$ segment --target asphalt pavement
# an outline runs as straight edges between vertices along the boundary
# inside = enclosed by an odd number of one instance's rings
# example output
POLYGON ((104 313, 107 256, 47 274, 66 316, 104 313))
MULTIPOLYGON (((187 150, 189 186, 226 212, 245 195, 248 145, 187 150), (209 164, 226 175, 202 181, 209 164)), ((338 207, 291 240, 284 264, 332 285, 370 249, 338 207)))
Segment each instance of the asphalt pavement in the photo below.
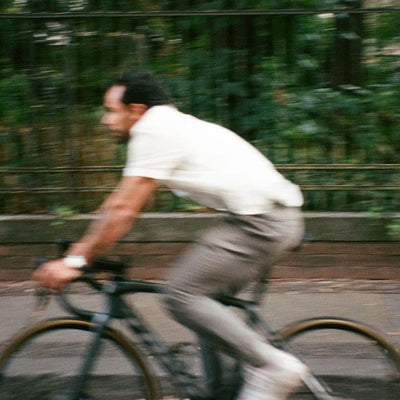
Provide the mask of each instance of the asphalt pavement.
MULTIPOLYGON (((400 281, 316 281, 272 281, 262 306, 265 315, 274 328, 278 329, 297 320, 321 316, 333 316, 354 319, 385 333, 400 348, 400 281)), ((369 357, 368 350, 363 347, 357 348, 358 342, 349 343, 346 336, 345 343, 340 343, 335 335, 334 348, 327 349, 327 344, 331 342, 329 336, 300 343, 302 350, 312 349, 314 366, 323 374, 331 375, 340 380, 340 385, 349 386, 354 393, 354 379, 362 378, 357 387, 360 391, 360 395, 353 398, 368 400, 382 398, 381 392, 373 392, 379 388, 381 365, 379 357, 375 360, 369 357), (340 348, 344 349, 346 360, 339 358, 340 348), (326 366, 331 370, 323 371, 326 366), (346 353, 352 353, 350 358, 346 353)), ((32 284, 28 282, 0 284, 0 321, 0 345, 6 344, 11 337, 31 322, 32 313, 36 301, 32 284)), ((148 294, 138 294, 130 296, 129 300, 159 336, 170 345, 185 342, 195 343, 196 339, 193 333, 172 320, 164 309, 160 295, 148 294)), ((63 371, 73 357, 69 344, 71 339, 68 335, 64 343, 53 343, 51 350, 58 355, 49 363, 52 372, 60 367, 63 371)), ((99 296, 81 289, 73 293, 73 302, 93 310, 100 310, 103 304, 99 296)), ((67 314, 60 306, 54 295, 48 306, 42 314, 34 316, 39 320, 62 316, 67 314)), ((109 356, 105 361, 104 374, 114 375, 121 368, 120 362, 109 356)), ((35 375, 40 362, 37 358, 27 358, 22 367, 25 374, 35 375)), ((198 375, 200 366, 189 350, 185 357, 187 365, 198 375)), ((24 385, 17 385, 17 389, 7 393, 6 400, 19 400, 24 385)), ((385 391, 385 400, 397 399, 396 390, 385 391)), ((167 381, 162 369, 155 368, 159 383, 167 381)), ((118 376, 121 380, 124 376, 122 371, 118 376)), ((115 383, 107 389, 118 387, 115 383)), ((127 398, 124 391, 121 398, 127 398)))
MULTIPOLYGON (((333 316, 354 319, 369 325, 385 333, 400 347, 400 281, 324 281, 317 280, 313 281, 272 281, 262 306, 266 315, 274 328, 278 329, 289 323, 302 319, 320 316, 333 316)), ((34 308, 35 300, 31 283, 26 281, 21 283, 6 283, 0 284, 0 318, 2 322, 0 326, 0 343, 6 341, 23 327, 34 308)), ((192 333, 170 319, 169 315, 165 311, 158 295, 146 294, 132 296, 132 301, 136 307, 160 336, 169 343, 191 341, 194 337, 192 333)), ((100 302, 97 296, 87 293, 78 293, 75 298, 79 304, 91 305, 97 309, 100 302)), ((44 319, 59 316, 65 313, 54 299, 39 318, 44 319)))

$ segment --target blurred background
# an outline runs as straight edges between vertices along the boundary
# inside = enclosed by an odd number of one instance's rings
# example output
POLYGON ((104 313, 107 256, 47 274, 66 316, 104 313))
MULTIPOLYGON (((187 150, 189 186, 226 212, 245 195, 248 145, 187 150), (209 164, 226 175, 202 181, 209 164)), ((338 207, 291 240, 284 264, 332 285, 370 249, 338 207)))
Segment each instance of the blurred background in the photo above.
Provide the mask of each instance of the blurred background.
MULTIPOLYGON (((229 127, 259 148, 283 174, 301 186, 306 200, 304 209, 310 211, 363 211, 372 214, 399 211, 400 199, 400 9, 397 0, 177 0, 173 1, 89 0, 0 0, 0 213, 55 213, 61 215, 94 211, 118 180, 125 160, 125 147, 114 143, 100 123, 104 87, 113 76, 127 70, 151 70, 163 84, 181 110, 229 127)), ((162 188, 147 209, 151 211, 202 211, 197 206, 178 199, 162 188)))

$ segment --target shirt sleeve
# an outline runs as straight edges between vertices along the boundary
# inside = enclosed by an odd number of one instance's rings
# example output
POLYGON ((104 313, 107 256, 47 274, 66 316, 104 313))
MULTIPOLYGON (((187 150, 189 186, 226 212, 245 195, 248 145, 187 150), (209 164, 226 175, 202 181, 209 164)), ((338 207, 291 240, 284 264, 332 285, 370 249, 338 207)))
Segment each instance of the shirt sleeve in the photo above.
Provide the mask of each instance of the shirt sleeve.
POLYGON ((128 145, 127 158, 127 162, 123 172, 123 176, 140 176, 147 177, 158 180, 164 180, 168 178, 174 170, 178 168, 182 161, 182 152, 175 136, 170 134, 166 131, 142 131, 140 132, 135 132, 128 145))

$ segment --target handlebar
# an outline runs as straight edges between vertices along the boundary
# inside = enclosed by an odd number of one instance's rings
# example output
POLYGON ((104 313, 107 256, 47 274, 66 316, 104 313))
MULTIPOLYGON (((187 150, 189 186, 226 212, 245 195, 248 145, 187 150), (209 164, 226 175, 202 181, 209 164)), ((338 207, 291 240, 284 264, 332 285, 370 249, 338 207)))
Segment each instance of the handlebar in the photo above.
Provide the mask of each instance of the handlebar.
MULTIPOLYGON (((87 320, 91 319, 96 312, 86 310, 72 304, 71 295, 71 290, 68 290, 73 283, 83 283, 94 289, 95 291, 107 297, 109 302, 116 301, 117 298, 124 294, 137 292, 162 293, 164 284, 135 280, 128 280, 124 279, 128 266, 120 262, 104 259, 98 259, 90 265, 82 269, 82 275, 67 285, 63 291, 59 293, 59 298, 63 307, 71 313, 87 320), (107 273, 107 277, 100 275, 101 280, 99 280, 99 274, 107 273)), ((43 258, 38 258, 34 260, 35 269, 48 260, 43 258)), ((40 288, 37 294, 42 295, 46 294, 46 289, 40 288)), ((51 293, 47 290, 47 294, 51 293)))

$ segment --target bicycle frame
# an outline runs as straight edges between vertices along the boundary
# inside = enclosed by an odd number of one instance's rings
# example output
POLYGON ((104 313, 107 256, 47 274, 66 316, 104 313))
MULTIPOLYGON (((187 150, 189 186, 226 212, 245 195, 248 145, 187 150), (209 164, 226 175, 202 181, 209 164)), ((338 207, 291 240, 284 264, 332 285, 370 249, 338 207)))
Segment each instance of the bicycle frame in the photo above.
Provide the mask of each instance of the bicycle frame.
POLYGON ((112 319, 123 319, 131 331, 145 350, 146 354, 154 357, 157 361, 169 374, 175 386, 180 392, 182 398, 186 397, 189 388, 193 388, 195 381, 195 376, 190 374, 180 367, 180 363, 176 362, 175 354, 171 352, 169 347, 158 337, 154 331, 149 328, 147 324, 138 312, 134 311, 133 306, 127 304, 121 296, 122 294, 147 293, 161 293, 163 285, 159 284, 136 281, 120 281, 118 282, 110 282, 102 286, 101 292, 106 296, 107 300, 105 308, 102 312, 90 312, 74 307, 67 299, 66 294, 62 295, 62 303, 67 310, 81 318, 92 322, 95 326, 93 341, 89 345, 88 351, 85 354, 79 374, 73 386, 72 390, 73 396, 71 400, 79 400, 79 394, 84 393, 86 377, 89 373, 96 356, 96 352, 99 347, 101 337, 104 330, 112 319))
MULTIPOLYGON (((137 281, 123 281, 119 279, 107 283, 103 285, 95 285, 91 279, 83 279, 101 291, 107 298, 106 306, 104 312, 89 312, 72 306, 65 295, 62 295, 63 304, 67 310, 85 320, 89 320, 96 326, 94 338, 83 360, 80 372, 72 389, 74 396, 71 400, 79 400, 79 394, 84 392, 86 378, 95 359, 97 350, 104 330, 112 319, 123 319, 145 350, 146 354, 154 357, 157 361, 168 373, 175 386, 180 392, 181 397, 185 398, 195 387, 197 393, 202 391, 196 386, 196 377, 185 370, 177 360, 175 355, 163 341, 148 325, 138 312, 134 311, 133 306, 126 303, 122 298, 122 294, 147 293, 162 294, 165 284, 137 281)), ((254 293, 257 300, 247 300, 226 296, 215 299, 228 307, 234 307, 243 311, 249 324, 260 329, 271 344, 279 348, 288 350, 288 346, 262 316, 259 304, 267 281, 260 281, 254 293)), ((326 400, 330 398, 325 389, 314 377, 310 376, 303 382, 320 400, 326 400)))
MULTIPOLYGON (((93 323, 95 327, 93 340, 90 344, 83 360, 79 374, 72 388, 73 395, 72 400, 79 400, 79 394, 84 392, 86 378, 95 359, 102 335, 104 330, 112 319, 121 319, 125 321, 130 330, 135 336, 147 355, 154 357, 157 361, 169 374, 176 388, 181 391, 180 395, 184 398, 196 388, 197 393, 201 391, 196 385, 196 377, 188 372, 177 360, 175 355, 163 341, 148 325, 132 305, 128 305, 122 297, 123 294, 146 293, 162 294, 165 284, 137 281, 123 281, 118 278, 103 285, 95 284, 92 279, 84 278, 82 279, 101 292, 107 298, 105 309, 100 312, 92 312, 80 309, 72 305, 65 291, 61 296, 63 306, 70 312, 78 317, 93 323)), ((225 305, 243 310, 244 314, 248 319, 249 324, 259 326, 272 344, 280 347, 281 344, 275 330, 270 327, 266 320, 262 318, 259 306, 257 301, 247 300, 232 297, 224 296, 216 300, 225 305)), ((260 298, 262 288, 258 287, 256 292, 260 298)), ((263 288, 266 282, 262 284, 263 288)))

